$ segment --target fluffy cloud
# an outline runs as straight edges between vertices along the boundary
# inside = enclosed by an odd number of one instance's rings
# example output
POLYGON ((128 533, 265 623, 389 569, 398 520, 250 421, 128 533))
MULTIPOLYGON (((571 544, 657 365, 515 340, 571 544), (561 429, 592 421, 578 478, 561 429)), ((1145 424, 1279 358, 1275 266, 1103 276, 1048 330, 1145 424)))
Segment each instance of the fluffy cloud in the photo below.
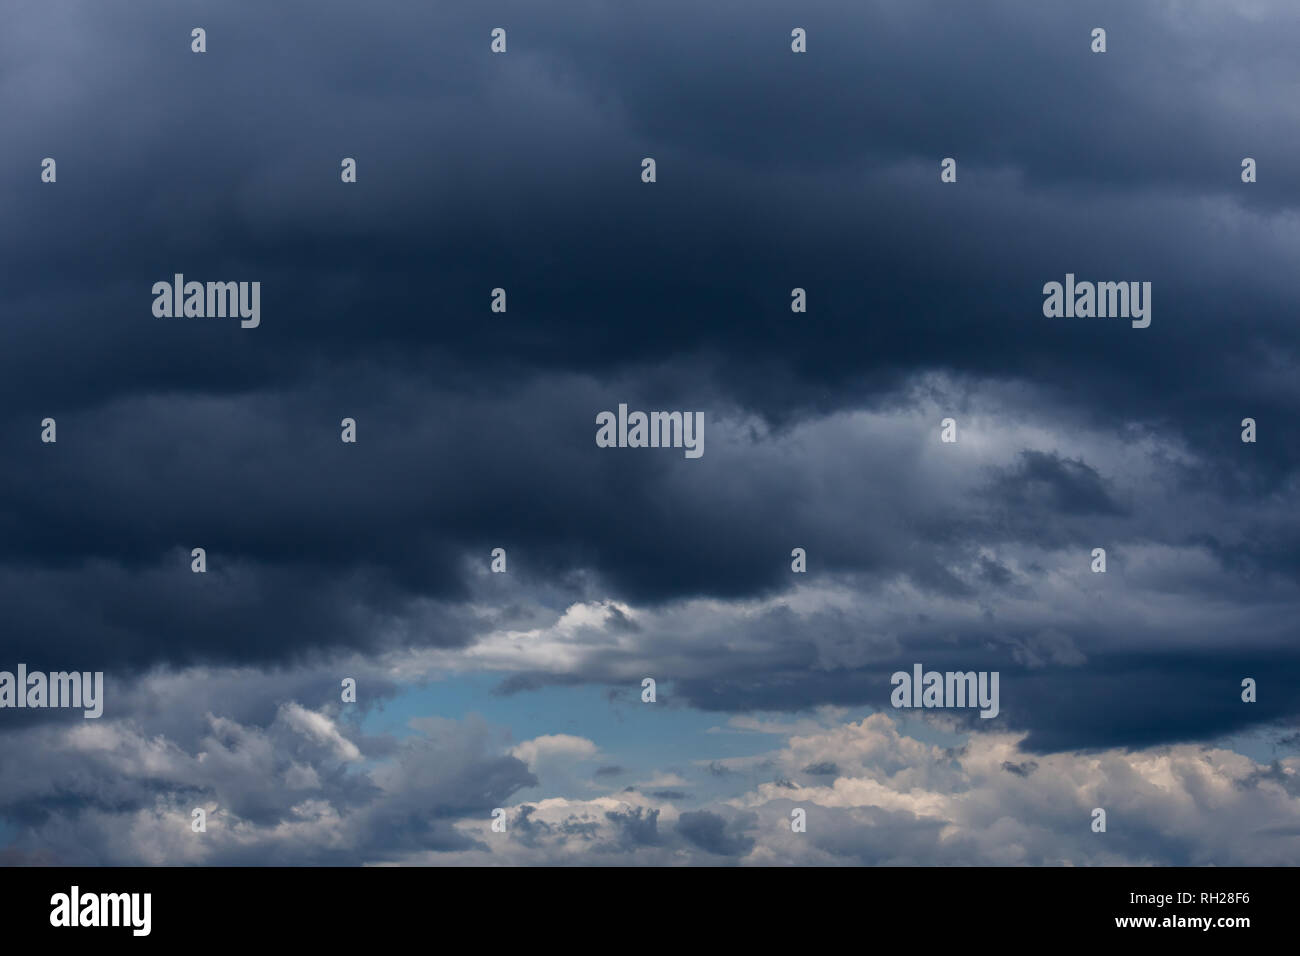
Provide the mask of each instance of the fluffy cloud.
POLYGON ((964 734, 956 745, 928 743, 885 712, 846 722, 834 707, 792 722, 732 718, 724 729, 779 743, 777 749, 699 761, 689 772, 655 774, 635 786, 595 797, 559 796, 547 773, 602 756, 592 740, 552 733, 511 746, 480 719, 416 718, 403 738, 362 736, 327 714, 287 701, 263 727, 212 714, 194 744, 183 745, 130 719, 45 723, 0 737, 0 761, 28 769, 0 780, 0 813, 21 826, 10 850, 24 859, 97 864, 379 863, 636 864, 1136 864, 1241 865, 1285 863, 1290 855, 1286 837, 1300 828, 1300 758, 1285 757, 1264 765, 1225 748, 1191 745, 1027 755, 1022 733, 986 731, 964 734), (706 791, 717 779, 748 780, 756 769, 766 779, 729 797, 706 791), (1107 833, 1090 832, 1092 808, 1107 810, 1107 833), (198 806, 207 813, 207 833, 191 832, 191 811, 198 806), (491 809, 506 808, 507 832, 491 832, 491 809), (790 811, 806 810, 807 833, 790 832, 790 811), (682 787, 701 793, 702 803, 684 808, 682 787))

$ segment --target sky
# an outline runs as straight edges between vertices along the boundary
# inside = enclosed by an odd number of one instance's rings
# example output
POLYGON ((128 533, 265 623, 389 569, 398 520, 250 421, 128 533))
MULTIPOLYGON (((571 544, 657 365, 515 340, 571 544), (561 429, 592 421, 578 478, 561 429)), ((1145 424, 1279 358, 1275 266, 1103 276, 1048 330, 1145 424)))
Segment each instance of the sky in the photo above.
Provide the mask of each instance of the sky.
POLYGON ((1296 264, 1300 248, 1300 7, 1286 0, 1119 2, 608 3, 70 2, 14 0, 0 29, 0 448, 0 670, 104 672, 104 711, 0 708, 0 862, 78 865, 1284 865, 1300 860, 1300 446, 1296 264), (891 674, 917 666, 1000 675, 999 713, 893 706, 891 674), (703 413, 705 450, 599 447, 596 416, 619 408, 703 413), (153 285, 179 274, 193 281, 260 282, 260 320, 155 316, 153 285), (1151 282, 1150 321, 1044 315, 1045 283, 1151 282))

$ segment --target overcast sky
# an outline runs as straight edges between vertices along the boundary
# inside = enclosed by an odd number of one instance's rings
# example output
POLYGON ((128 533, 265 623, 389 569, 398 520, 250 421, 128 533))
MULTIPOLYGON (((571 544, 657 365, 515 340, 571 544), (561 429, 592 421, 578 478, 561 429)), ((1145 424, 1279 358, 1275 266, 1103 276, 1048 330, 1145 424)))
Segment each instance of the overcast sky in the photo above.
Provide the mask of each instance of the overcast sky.
POLYGON ((0 710, 0 860, 78 864, 1282 864, 1300 859, 1300 553, 1296 263, 1300 254, 1300 7, 1288 0, 1121 2, 614 3, 108 3, 14 0, 0 29, 0 448, 0 669, 105 671, 104 717, 67 710, 0 710), (890 674, 914 666, 1000 673, 1000 714, 892 708, 890 674), (152 285, 179 272, 188 280, 261 282, 261 321, 154 317, 152 285), (618 408, 704 412, 704 451, 597 448, 595 417, 618 408), (1152 322, 1043 316, 1044 283, 1150 281, 1152 322), (340 182, 342 158, 357 159, 357 183, 340 182), (357 443, 339 441, 342 418, 356 419, 357 443), (942 158, 957 159, 957 182, 940 182, 942 158), (206 548, 207 573, 190 572, 193 547, 206 548), (43 418, 57 419, 57 443, 40 442, 43 418), (642 678, 657 680, 658 701, 641 703, 642 678), (807 290, 807 313, 791 312, 792 288, 807 290), (507 30, 507 52, 491 53, 492 28, 507 30), (1091 53, 1093 27, 1107 29, 1106 53, 1091 53), (1258 182, 1242 183, 1242 158, 1257 160, 1258 182), (206 29, 207 53, 191 52, 192 28, 206 29), (57 182, 41 182, 42 158, 57 160, 57 182))

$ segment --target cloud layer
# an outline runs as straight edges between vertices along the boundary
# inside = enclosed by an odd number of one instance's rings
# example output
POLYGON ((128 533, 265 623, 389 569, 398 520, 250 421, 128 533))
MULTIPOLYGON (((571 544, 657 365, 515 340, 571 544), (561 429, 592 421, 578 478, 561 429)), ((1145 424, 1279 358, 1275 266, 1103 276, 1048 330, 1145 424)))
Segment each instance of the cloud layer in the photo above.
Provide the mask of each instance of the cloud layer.
POLYGON ((1300 709, 1297 335, 1300 169, 1296 7, 1279 2, 1092 5, 1087 11, 1008 0, 959 9, 931 2, 612 9, 559 12, 508 1, 490 11, 298 2, 236 12, 146 1, 127 10, 20 3, 0 37, 0 111, 8 118, 0 171, 6 280, 0 292, 0 600, 8 613, 1 668, 105 670, 110 694, 100 723, 49 711, 0 711, 0 840, 23 860, 80 862, 1281 863, 1295 831, 1295 721, 1300 709), (496 686, 489 710, 599 687, 621 706, 654 676, 666 721, 818 721, 733 772, 730 750, 675 761, 630 736, 573 731, 559 703, 530 716, 446 715, 432 704, 485 675, 496 686), (1003 703, 995 727, 963 713, 900 730, 887 711, 890 673, 912 666, 1000 671, 1003 703), (260 280, 263 324, 153 318, 151 284, 179 272, 198 280, 260 280), (595 415, 618 406, 704 412, 705 455, 595 447, 595 415), (1064 278, 1152 281, 1152 324, 1043 317, 1041 287, 1064 278), (397 732, 373 724, 423 692, 428 704, 397 732), (364 688, 353 712, 338 699, 343 676, 364 688), (1086 828, 1093 806, 1112 808, 1107 835, 1086 828), (808 834, 789 832, 793 806, 809 808, 808 834), (485 829, 495 807, 509 810, 507 835, 485 829), (204 840, 188 829, 195 806, 210 813, 204 840), (358 159, 358 183, 339 182, 342 157, 358 159), (807 29, 809 53, 790 53, 792 27, 807 29), (508 29, 508 53, 488 51, 494 26, 508 29), (209 52, 190 53, 189 29, 202 25, 209 52), (1107 54, 1087 49, 1096 25, 1108 29, 1107 54), (508 574, 487 570, 495 547, 507 549, 508 574), (58 159, 58 183, 39 182, 45 156, 58 159), (192 548, 207 549, 208 573, 190 573, 192 548), (1259 182, 1240 182, 1244 156, 1258 160, 1259 182), (357 420, 357 444, 339 442, 343 417, 357 420), (58 420, 57 444, 38 441, 45 417, 58 420), (639 182, 644 156, 657 159, 658 182, 639 182), (938 181, 946 156, 958 159, 958 182, 938 181), (808 313, 790 312, 794 287, 807 290, 808 313), (807 550, 808 573, 791 572, 793 548, 807 550), (488 309, 496 287, 508 290, 508 312, 488 309))

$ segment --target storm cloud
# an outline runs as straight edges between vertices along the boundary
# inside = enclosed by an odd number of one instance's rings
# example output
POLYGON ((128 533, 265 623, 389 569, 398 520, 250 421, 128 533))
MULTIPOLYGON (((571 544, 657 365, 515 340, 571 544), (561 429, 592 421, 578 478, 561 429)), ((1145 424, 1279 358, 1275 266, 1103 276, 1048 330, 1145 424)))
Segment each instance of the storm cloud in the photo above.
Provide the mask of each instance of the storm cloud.
POLYGON ((1294 725, 1300 712, 1297 314, 1300 186, 1300 9, 1284 1, 1181 5, 886 2, 551 9, 510 1, 484 11, 376 0, 199 9, 146 0, 126 8, 21 0, 0 33, 4 284, 0 288, 0 600, 7 612, 1 668, 105 670, 109 695, 101 723, 50 710, 0 710, 0 853, 17 860, 102 863, 607 862, 1248 862, 1271 851, 1225 819, 1203 796, 1211 787, 1260 827, 1294 828, 1294 725), (607 687, 615 716, 654 674, 664 713, 705 719, 838 712, 806 747, 792 730, 759 772, 720 748, 686 780, 663 752, 589 739, 549 716, 501 727, 472 711, 371 731, 411 689, 463 686, 487 674, 501 705, 607 687), (883 778, 853 758, 852 728, 887 720, 890 672, 913 666, 1002 673, 998 727, 947 715, 937 725, 968 740, 964 758, 893 754, 883 778), (702 411, 706 454, 596 447, 595 414, 619 406, 702 411), (262 323, 154 317, 150 287, 174 276, 262 283, 262 323), (1152 323, 1043 316, 1042 286, 1065 277, 1152 282, 1152 323), (1123 849, 1065 836, 1104 789, 1132 811, 1123 849), (797 802, 827 810, 801 844, 787 822, 797 802), (1275 742, 1276 763, 1230 750, 1230 735, 1275 742), (1164 823, 1166 772, 1196 805, 1164 823), (189 813, 208 806, 214 839, 190 840, 189 813), (338 700, 344 675, 365 687, 354 713, 338 700), (495 808, 511 811, 505 838, 486 829, 495 808), (790 53, 792 27, 807 29, 808 54, 790 53), (958 182, 940 183, 941 158, 957 158, 958 182), (625 792, 622 778, 681 777, 625 792), (339 182, 342 158, 357 158, 358 182, 339 182), (495 547, 508 551, 508 574, 487 570, 495 547), (495 26, 508 29, 508 53, 489 52, 495 26), (1096 25, 1109 32, 1104 56, 1088 51, 1096 25), (208 52, 190 52, 192 27, 207 29, 208 52), (57 159, 57 183, 40 182, 41 158, 57 159), (1245 156, 1258 159, 1259 182, 1240 181, 1245 156), (641 158, 656 158, 657 182, 640 182, 641 158), (343 417, 357 421, 357 443, 338 440, 343 417), (190 573, 194 547, 206 549, 208 573, 190 573), (57 419, 57 443, 39 441, 44 418, 57 419), (807 574, 791 572, 793 548, 807 550, 807 574), (808 312, 790 311, 793 288, 806 289, 808 312))

